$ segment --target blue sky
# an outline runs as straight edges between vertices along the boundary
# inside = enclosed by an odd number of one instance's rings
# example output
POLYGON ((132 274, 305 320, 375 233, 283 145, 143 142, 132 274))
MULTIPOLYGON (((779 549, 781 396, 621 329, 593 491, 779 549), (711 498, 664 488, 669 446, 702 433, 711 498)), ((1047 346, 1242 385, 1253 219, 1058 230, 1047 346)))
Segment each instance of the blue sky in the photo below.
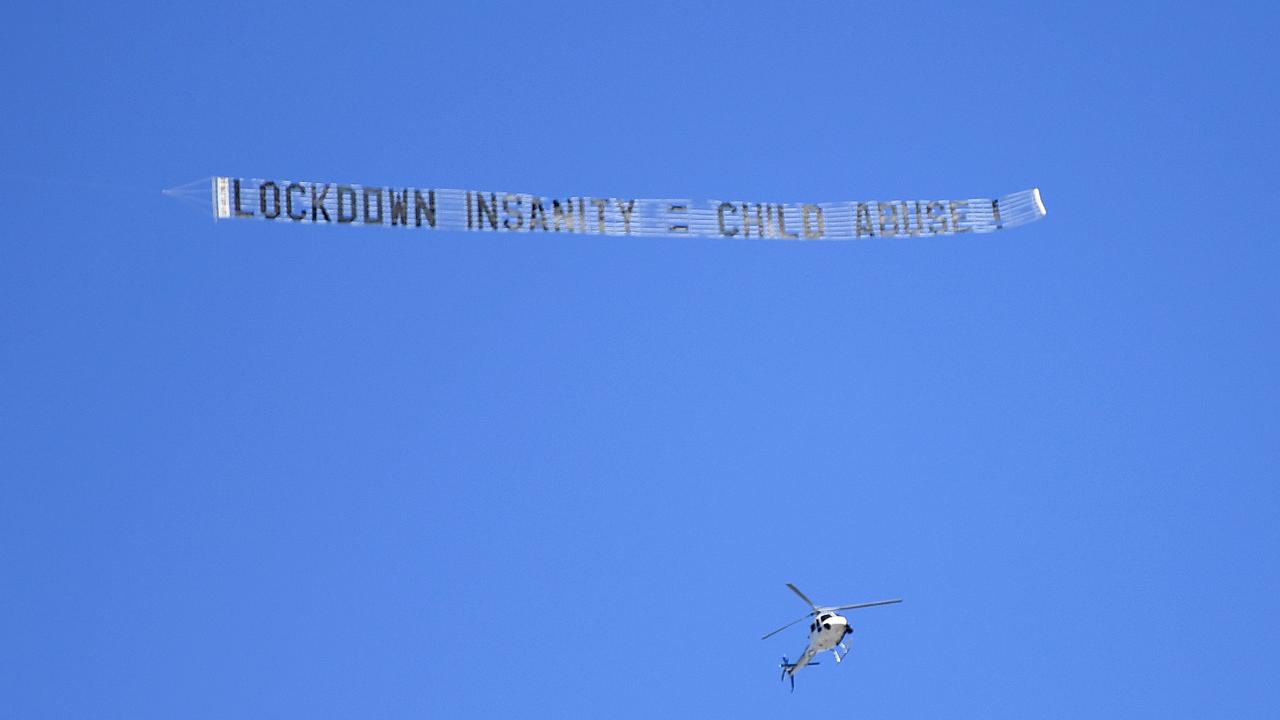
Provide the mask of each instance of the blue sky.
POLYGON ((7 717, 798 717, 1263 717, 1277 711, 1280 508, 1275 196, 1276 10, 1232 2, 1177 12, 1164 4, 807 5, 509 4, 124 4, 99 9, 33 2, 12 8, 0 28, 0 210, 5 216, 0 262, 0 715, 7 717), (735 197, 782 201, 992 196, 1040 185, 1050 217, 998 235, 815 244, 691 239, 481 235, 223 222, 159 194, 161 189, 213 174, 625 197, 735 197), (794 696, 776 681, 779 656, 803 649, 803 631, 758 638, 804 611, 786 581, 829 604, 901 596, 903 605, 858 612, 852 657, 802 673, 794 696))

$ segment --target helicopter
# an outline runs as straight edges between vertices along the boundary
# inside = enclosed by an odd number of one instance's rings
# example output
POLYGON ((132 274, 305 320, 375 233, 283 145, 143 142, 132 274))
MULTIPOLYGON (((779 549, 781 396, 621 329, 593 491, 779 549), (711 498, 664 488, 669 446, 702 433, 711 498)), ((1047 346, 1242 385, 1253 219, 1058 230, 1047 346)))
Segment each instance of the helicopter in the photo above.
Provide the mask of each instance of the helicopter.
POLYGON ((884 605, 902 603, 902 598, 830 607, 819 607, 793 584, 787 582, 786 586, 812 608, 811 612, 763 636, 762 641, 810 617, 814 618, 809 627, 809 644, 796 662, 789 662, 786 656, 782 656, 782 673, 780 680, 790 677, 792 692, 795 686, 794 674, 806 666, 820 664, 813 660, 818 654, 829 650, 833 652, 837 664, 843 660, 839 650, 844 650, 846 658, 850 651, 845 642, 845 638, 854 631, 847 619, 838 613, 842 611, 884 605))

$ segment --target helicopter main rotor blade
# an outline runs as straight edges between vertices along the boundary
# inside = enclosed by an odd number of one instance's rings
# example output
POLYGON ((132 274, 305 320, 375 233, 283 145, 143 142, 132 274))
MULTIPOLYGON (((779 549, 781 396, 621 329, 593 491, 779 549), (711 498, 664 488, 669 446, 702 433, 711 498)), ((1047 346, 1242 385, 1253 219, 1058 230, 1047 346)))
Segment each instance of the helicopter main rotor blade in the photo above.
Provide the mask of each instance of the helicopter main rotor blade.
POLYGON ((813 615, 813 613, 809 613, 804 616, 781 627, 763 636, 762 640, 772 636, 794 625, 807 619, 813 615))
POLYGON ((899 598, 900 599, 883 600, 835 607, 829 609, 836 611, 864 608, 868 607, 901 603, 903 599, 899 598))
POLYGON ((803 600, 816 612, 820 609, 802 592, 794 585, 790 583, 786 583, 787 587, 790 589, 803 600))

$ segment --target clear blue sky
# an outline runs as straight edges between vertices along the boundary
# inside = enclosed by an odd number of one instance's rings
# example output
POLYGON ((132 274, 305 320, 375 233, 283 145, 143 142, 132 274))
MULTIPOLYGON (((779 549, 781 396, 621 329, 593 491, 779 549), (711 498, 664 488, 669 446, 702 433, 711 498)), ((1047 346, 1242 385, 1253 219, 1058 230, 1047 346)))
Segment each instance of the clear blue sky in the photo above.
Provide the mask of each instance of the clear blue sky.
POLYGON ((1220 3, 1177 13, 1166 4, 812 5, 205 3, 17 4, 0 25, 0 378, 0 716, 18 718, 447 717, 776 718, 1269 717, 1280 707, 1280 487, 1276 201, 1277 13, 1267 5, 1220 3), (1040 185, 1050 217, 994 236, 835 243, 481 235, 223 222, 159 194, 160 189, 215 174, 627 197, 736 197, 781 201, 990 196, 1040 185), (793 696, 777 681, 779 656, 803 649, 803 631, 758 638, 804 611, 786 581, 830 604, 902 596, 904 605, 860 611, 849 663, 805 671, 793 696))

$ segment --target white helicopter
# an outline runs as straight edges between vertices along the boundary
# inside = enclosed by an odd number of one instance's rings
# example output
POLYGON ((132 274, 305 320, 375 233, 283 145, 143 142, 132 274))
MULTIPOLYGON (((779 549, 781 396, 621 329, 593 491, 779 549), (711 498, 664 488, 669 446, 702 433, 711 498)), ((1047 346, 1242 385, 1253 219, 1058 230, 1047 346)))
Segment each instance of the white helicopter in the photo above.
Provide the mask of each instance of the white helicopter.
POLYGON ((836 613, 840 611, 900 603, 902 599, 885 600, 831 607, 820 607, 815 604, 793 584, 787 582, 787 587, 797 595, 813 609, 810 613, 765 635, 761 639, 766 639, 810 617, 815 618, 810 625, 809 644, 798 661, 793 663, 789 662, 786 656, 782 656, 782 680, 790 676, 792 692, 795 685, 794 674, 808 665, 818 665, 813 660, 819 652, 832 651, 838 664, 843 659, 838 648, 844 650, 846 658, 850 650, 845 644, 845 637, 852 633, 853 629, 847 619, 836 613))

